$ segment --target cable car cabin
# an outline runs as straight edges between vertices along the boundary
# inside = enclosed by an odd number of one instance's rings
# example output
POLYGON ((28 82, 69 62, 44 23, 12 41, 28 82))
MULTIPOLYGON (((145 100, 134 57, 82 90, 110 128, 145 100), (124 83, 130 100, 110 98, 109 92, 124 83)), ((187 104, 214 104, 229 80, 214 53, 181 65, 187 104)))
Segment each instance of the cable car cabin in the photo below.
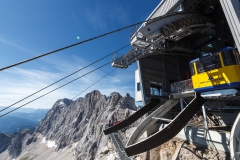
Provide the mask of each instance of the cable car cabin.
POLYGON ((237 49, 236 51, 233 47, 227 47, 207 55, 191 61, 190 64, 191 75, 193 87, 196 92, 202 92, 215 90, 222 89, 233 88, 240 89, 240 74, 237 49))

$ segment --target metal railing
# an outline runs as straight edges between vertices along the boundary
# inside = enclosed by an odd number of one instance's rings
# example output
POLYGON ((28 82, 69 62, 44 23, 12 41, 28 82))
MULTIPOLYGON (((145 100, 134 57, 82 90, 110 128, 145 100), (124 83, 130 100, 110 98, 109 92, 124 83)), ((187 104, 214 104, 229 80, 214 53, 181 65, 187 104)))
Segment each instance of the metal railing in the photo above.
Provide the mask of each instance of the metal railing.
POLYGON ((165 97, 170 97, 168 96, 172 93, 170 92, 162 92, 162 96, 165 97))
POLYGON ((124 55, 125 54, 120 54, 116 52, 112 55, 111 62, 112 63, 116 61, 120 61, 121 59, 124 55))
POLYGON ((135 25, 130 31, 130 40, 132 40, 132 38, 136 33, 136 32, 138 29, 138 25, 135 25))
POLYGON ((150 90, 150 97, 169 97, 169 95, 173 92, 163 92, 163 90, 159 91, 152 92, 151 88, 150 90))
POLYGON ((176 82, 171 84, 171 92, 174 93, 179 93, 187 91, 193 90, 193 87, 192 80, 190 79, 182 81, 179 82, 176 82))
MULTIPOLYGON (((123 140, 119 133, 119 131, 109 134, 109 136, 114 146, 115 150, 118 154, 119 159, 122 160, 132 160, 132 158, 128 157, 124 149, 125 145, 123 140)), ((108 125, 105 125, 105 129, 108 129, 109 128, 108 125)))
POLYGON ((128 59, 124 58, 124 55, 118 53, 114 53, 112 56, 111 63, 113 67, 124 68, 128 67, 127 66, 127 63, 128 59))

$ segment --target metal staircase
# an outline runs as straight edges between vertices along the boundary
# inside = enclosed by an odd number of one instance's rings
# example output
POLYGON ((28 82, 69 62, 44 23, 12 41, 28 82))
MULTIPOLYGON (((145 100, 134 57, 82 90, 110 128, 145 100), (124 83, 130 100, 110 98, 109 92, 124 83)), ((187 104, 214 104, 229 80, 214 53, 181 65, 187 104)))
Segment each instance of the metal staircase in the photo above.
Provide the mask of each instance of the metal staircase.
MULTIPOLYGON (((109 135, 109 136, 114 146, 115 150, 118 154, 120 160, 132 160, 132 158, 128 157, 124 149, 125 148, 125 144, 119 132, 117 131, 118 132, 114 132, 110 134, 109 135)), ((106 125, 105 128, 106 129, 110 128, 106 125)))

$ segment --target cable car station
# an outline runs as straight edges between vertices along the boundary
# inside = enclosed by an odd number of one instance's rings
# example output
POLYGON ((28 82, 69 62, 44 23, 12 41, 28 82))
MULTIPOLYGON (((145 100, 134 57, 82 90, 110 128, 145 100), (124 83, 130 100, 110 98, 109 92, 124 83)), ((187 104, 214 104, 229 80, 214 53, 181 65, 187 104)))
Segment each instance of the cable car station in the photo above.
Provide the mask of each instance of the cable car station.
POLYGON ((160 3, 141 26, 137 26, 133 28, 130 35, 131 49, 121 57, 114 56, 111 66, 124 69, 133 63, 137 63, 138 68, 135 72, 135 100, 143 103, 143 107, 128 118, 116 125, 105 130, 104 133, 109 135, 114 134, 119 130, 126 127, 145 115, 144 119, 138 126, 126 144, 124 150, 127 156, 131 156, 137 154, 148 151, 166 142, 175 136, 207 147, 212 147, 225 152, 230 152, 232 159, 240 159, 239 155, 240 133, 240 117, 239 113, 240 107, 240 60, 239 56, 240 46, 240 0, 162 0, 160 3), (188 124, 194 115, 197 119, 199 114, 203 116, 203 121, 199 120, 200 126, 195 126, 188 124), (143 141, 138 141, 139 137, 146 133, 146 137, 143 141))

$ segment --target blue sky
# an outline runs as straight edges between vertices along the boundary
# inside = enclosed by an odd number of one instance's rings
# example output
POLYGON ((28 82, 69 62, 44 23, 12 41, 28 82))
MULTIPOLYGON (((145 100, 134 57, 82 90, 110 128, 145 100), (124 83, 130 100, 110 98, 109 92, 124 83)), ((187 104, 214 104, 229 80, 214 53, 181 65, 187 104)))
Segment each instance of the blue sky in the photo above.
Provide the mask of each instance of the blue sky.
MULTIPOLYGON (((0 29, 0 66, 1 68, 20 61, 63 47, 95 36, 141 21, 145 20, 159 3, 159 0, 137 0, 128 1, 122 0, 73 0, 69 1, 59 0, 34 0, 16 1, 0 0, 0 18, 1 22, 0 29)), ((65 50, 0 72, 0 106, 8 106, 34 92, 75 71, 104 56, 128 44, 129 40, 130 29, 129 29, 65 50)), ((66 98, 72 98, 109 72, 114 68, 109 65, 101 69, 28 105, 25 107, 40 108, 50 108, 57 99, 66 98)), ((117 91, 123 96, 127 93, 134 97, 134 72, 137 67, 135 63, 126 69, 118 69, 94 86, 80 96, 83 97, 89 92, 95 89, 108 96, 112 92, 117 91)), ((50 88, 15 106, 16 107, 53 89, 61 85, 110 61, 110 57, 78 73, 50 88)), ((118 53, 125 54, 130 47, 118 53)))

